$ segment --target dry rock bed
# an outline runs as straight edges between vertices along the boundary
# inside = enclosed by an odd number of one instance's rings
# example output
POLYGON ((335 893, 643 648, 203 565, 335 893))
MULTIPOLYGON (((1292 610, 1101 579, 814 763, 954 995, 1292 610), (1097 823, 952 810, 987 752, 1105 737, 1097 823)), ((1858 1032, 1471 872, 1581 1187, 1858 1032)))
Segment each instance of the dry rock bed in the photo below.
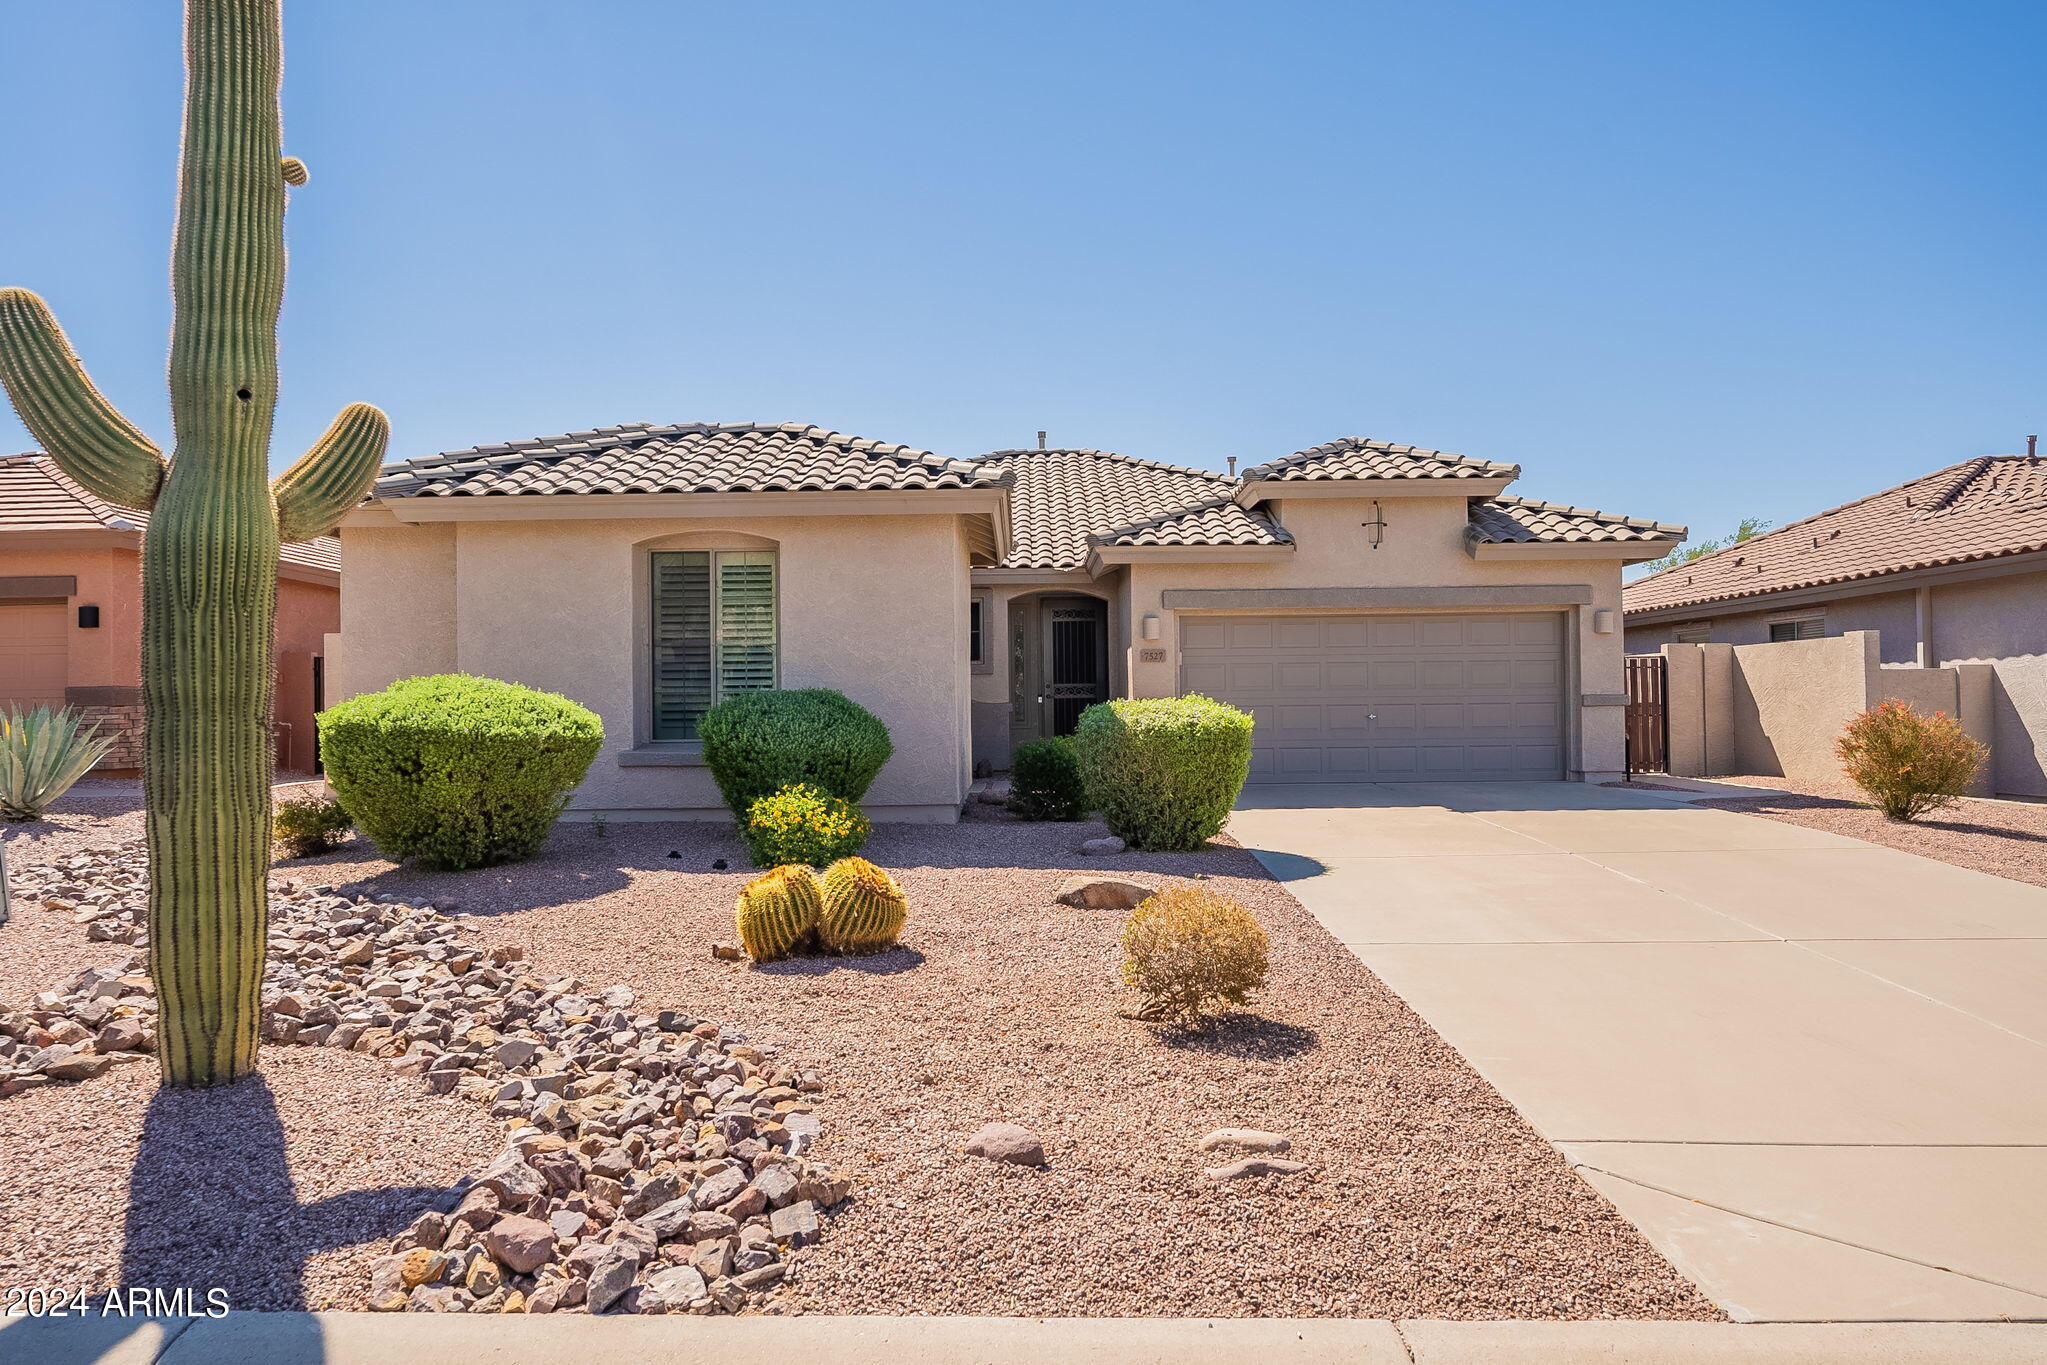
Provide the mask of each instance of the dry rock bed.
POLYGON ((288 868, 289 875, 404 904, 438 905, 538 972, 626 986, 641 1003, 739 1023, 751 1046, 816 1070, 817 1159, 850 1179, 850 1195, 823 1220, 820 1240, 789 1256, 774 1305, 787 1311, 910 1314, 1713 1318, 1719 1315, 1464 1062, 1237 847, 1181 855, 1081 854, 1101 826, 980 820, 953 826, 880 826, 864 852, 905 886, 911 914, 899 949, 867 959, 807 959, 756 967, 716 959, 710 945, 732 937, 731 903, 751 872, 732 832, 715 824, 563 825, 535 861, 453 875, 394 867, 362 845, 288 868), (1124 1017, 1134 1003, 1118 982, 1120 911, 1056 904, 1059 885, 1082 872, 1156 884, 1197 877, 1251 909, 1272 936, 1270 983, 1249 1010, 1189 1033, 1124 1017), (1285 1151, 1199 1144, 1221 1128, 1256 1129, 1285 1139, 1285 1151), (981 1132, 990 1123, 1016 1125, 1043 1153, 1030 1165, 1029 1143, 981 1132), (969 1153, 969 1147, 1023 1149, 1023 1162, 969 1153), (1210 1176, 1243 1158, 1252 1173, 1210 1176))
POLYGON ((632 988, 533 971, 517 947, 476 943, 476 926, 423 907, 273 876, 263 1028, 273 1072, 206 1093, 151 1095, 157 1010, 146 968, 143 851, 134 841, 9 870, 15 891, 43 924, 29 957, 49 957, 53 915, 120 960, 89 965, 0 1013, 0 1139, 10 1151, 0 1263, 11 1282, 92 1292, 118 1286, 225 1290, 232 1308, 367 1307, 378 1311, 730 1313, 784 1309, 790 1258, 818 1237, 824 1210, 844 1201, 851 1181, 807 1154, 820 1130, 812 1099, 823 1084, 731 1027, 669 1009, 642 1009, 632 988), (307 1199, 298 1184, 332 1187, 337 1167, 348 1167, 335 1194, 307 1199), (322 1062, 283 1061, 292 1045, 323 1050, 322 1062), (51 1188, 83 1173, 72 1202, 53 1201, 51 1188), (349 1183, 390 1172, 407 1183, 349 1183))

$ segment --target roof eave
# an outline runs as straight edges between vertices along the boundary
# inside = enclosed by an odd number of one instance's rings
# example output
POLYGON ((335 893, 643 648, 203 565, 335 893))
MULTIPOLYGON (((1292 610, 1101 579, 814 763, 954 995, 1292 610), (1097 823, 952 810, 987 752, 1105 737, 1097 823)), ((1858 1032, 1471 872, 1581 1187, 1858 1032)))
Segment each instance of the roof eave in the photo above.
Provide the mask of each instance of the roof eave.
MULTIPOLYGON (((1005 528, 995 537, 998 543, 1006 542, 1006 485, 975 488, 635 494, 564 494, 413 496, 376 498, 371 505, 404 523, 529 520, 618 519, 641 517, 894 515, 899 514, 981 514, 1004 518, 1005 528)), ((343 525, 388 524, 363 517, 367 508, 357 508, 343 525)))
POLYGON ((1323 498, 1375 499, 1417 497, 1483 499, 1499 495, 1514 481, 1512 477, 1417 476, 1413 477, 1336 478, 1291 480, 1279 479, 1246 479, 1240 482, 1233 496, 1238 505, 1249 508, 1266 501, 1323 498))
POLYGON ((1742 594, 1725 594, 1652 608, 1629 608, 1626 604, 1628 585, 1623 585, 1623 612, 1630 622, 1641 624, 1723 614, 1729 611, 1745 612, 1806 605, 1839 598, 1880 595, 1951 582, 2047 571, 2047 549, 2027 549, 1908 569, 1899 569, 1742 594))
POLYGON ((1661 558, 1670 552, 1678 542, 1674 540, 1602 540, 1493 542, 1466 537, 1465 547, 1471 558, 1481 560, 1512 559, 1612 559, 1627 563, 1649 561, 1661 558))
POLYGON ((1294 556, 1295 548, 1291 543, 1276 545, 1189 545, 1091 546, 1085 563, 1089 576, 1098 576, 1109 567, 1126 564, 1223 562, 1231 563, 1283 561, 1294 556))

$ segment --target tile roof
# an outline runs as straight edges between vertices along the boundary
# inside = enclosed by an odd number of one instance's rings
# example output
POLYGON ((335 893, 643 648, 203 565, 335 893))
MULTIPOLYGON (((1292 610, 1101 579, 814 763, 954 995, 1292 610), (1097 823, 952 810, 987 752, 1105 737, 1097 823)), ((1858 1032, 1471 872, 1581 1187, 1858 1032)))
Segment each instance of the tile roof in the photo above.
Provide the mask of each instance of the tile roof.
MULTIPOLYGON (((147 512, 117 507, 94 495, 65 475, 46 454, 32 453, 0 458, 0 537, 10 532, 76 532, 141 530, 148 522, 147 512)), ((309 542, 283 545, 279 560, 307 568, 336 572, 340 571, 340 541, 331 534, 309 542)))
POLYGON ((1246 470, 1244 480, 1311 481, 1381 479, 1513 479, 1519 476, 1520 467, 1384 441, 1348 436, 1246 470))
POLYGON ((1220 474, 1091 450, 998 450, 977 462, 1011 478, 1011 552, 999 567, 1062 570, 1080 568, 1095 545, 1285 545, 1291 538, 1267 518, 1231 502, 1235 481, 1220 474))
POLYGON ((1502 494, 1471 504, 1467 534, 1478 543, 1667 542, 1674 545, 1685 537, 1686 527, 1502 494))
POLYGON ((837 491, 893 491, 998 487, 995 471, 973 462, 949 459, 919 449, 856 437, 803 424, 697 423, 662 426, 638 423, 444 453, 386 467, 373 492, 378 497, 837 491))
POLYGON ((2047 549, 2047 461, 2019 455, 1977 457, 1771 531, 1624 586, 1623 608, 1639 612, 1702 604, 2047 549))

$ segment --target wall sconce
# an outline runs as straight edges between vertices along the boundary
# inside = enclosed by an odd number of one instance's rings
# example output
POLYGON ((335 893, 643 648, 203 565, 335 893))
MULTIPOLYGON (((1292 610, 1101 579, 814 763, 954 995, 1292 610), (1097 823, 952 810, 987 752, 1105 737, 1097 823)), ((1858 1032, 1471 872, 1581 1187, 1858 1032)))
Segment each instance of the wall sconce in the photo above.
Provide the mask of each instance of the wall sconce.
POLYGON ((1377 499, 1372 504, 1374 516, 1372 520, 1360 524, 1368 531, 1369 547, 1375 550, 1382 545, 1387 523, 1384 519, 1382 505, 1377 499))
POLYGON ((100 608, 96 605, 80 605, 77 610, 77 624, 80 629, 95 629, 100 627, 100 608))
POLYGON ((1604 635, 1609 635, 1614 632, 1615 624, 1615 612, 1611 609, 1596 609, 1593 614, 1593 630, 1595 634, 1604 635))
POLYGON ((1149 641, 1154 641, 1161 638, 1162 627, 1160 617, 1154 614, 1149 614, 1143 617, 1141 625, 1142 638, 1149 641))

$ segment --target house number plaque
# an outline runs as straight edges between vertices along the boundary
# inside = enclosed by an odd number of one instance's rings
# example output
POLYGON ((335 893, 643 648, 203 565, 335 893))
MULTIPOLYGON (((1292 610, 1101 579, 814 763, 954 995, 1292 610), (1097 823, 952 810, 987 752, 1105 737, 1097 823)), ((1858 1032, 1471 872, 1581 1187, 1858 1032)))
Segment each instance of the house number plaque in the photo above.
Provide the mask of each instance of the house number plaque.
POLYGON ((1162 663, 1166 661, 1167 651, 1161 648, 1146 648, 1139 651, 1140 662, 1149 663, 1162 663))

